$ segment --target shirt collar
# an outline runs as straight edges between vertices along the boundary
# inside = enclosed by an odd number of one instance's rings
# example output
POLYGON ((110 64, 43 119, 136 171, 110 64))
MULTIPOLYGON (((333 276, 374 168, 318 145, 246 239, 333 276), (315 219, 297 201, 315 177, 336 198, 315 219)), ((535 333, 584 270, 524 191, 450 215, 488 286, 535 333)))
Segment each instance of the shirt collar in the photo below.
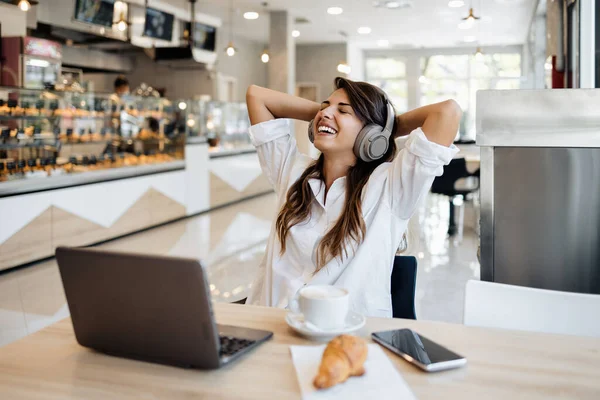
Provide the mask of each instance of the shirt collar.
MULTIPOLYGON (((334 181, 329 190, 327 194, 327 206, 337 201, 342 196, 345 194, 346 181, 346 177, 340 177, 334 181)), ((309 184, 314 195, 319 204, 324 208, 326 203, 325 200, 325 186, 324 182, 320 179, 314 178, 309 179, 309 184)))

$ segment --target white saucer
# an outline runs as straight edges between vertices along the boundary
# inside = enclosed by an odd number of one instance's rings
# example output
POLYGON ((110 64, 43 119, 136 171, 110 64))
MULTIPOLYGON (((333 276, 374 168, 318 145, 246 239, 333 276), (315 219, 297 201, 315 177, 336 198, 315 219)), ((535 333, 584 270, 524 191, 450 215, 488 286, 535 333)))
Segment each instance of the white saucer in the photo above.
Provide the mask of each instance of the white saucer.
POLYGON ((311 338, 331 338, 342 334, 346 334, 354 332, 358 330, 364 326, 366 322, 366 318, 361 314, 349 310, 345 323, 345 327, 334 330, 322 330, 309 327, 305 322, 303 314, 295 314, 289 311, 285 319, 287 324, 298 333, 311 338))

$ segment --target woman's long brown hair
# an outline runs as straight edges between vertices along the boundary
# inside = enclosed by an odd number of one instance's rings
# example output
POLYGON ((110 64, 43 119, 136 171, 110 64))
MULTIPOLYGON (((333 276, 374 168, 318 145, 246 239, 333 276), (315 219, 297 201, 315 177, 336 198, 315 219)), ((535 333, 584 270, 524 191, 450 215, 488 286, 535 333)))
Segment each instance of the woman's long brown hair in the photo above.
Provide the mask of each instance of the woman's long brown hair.
MULTIPOLYGON (((349 168, 346 177, 346 183, 345 206, 339 218, 333 227, 327 232, 318 245, 316 257, 316 268, 315 273, 321 269, 331 260, 338 257, 342 260, 348 257, 348 246, 352 246, 354 251, 363 240, 366 232, 366 228, 362 213, 362 191, 373 171, 381 164, 392 160, 396 152, 396 146, 393 138, 397 128, 395 119, 389 143, 388 150, 384 156, 376 161, 366 162, 358 158, 355 165, 349 168)), ((286 201, 279 213, 276 222, 277 233, 281 244, 281 255, 286 251, 286 239, 291 227, 309 219, 314 196, 309 184, 309 180, 314 178, 323 180, 323 171, 324 157, 322 153, 319 158, 309 166, 287 192, 286 201)), ((387 115, 386 97, 381 90, 370 84, 363 82, 355 82, 338 76, 335 80, 335 89, 342 89, 346 92, 353 110, 364 125, 375 124, 385 126, 387 115)))

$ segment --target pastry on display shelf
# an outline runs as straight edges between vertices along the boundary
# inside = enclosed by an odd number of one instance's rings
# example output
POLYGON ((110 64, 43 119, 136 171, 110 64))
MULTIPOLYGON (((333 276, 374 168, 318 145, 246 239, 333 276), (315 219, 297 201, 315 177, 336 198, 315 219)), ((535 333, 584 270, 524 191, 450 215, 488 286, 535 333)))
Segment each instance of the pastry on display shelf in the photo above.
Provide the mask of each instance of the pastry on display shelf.
POLYGON ((17 106, 13 108, 12 107, 11 114, 14 116, 23 116, 25 112, 25 109, 19 106, 17 106))
POLYGON ((105 139, 101 133, 97 132, 93 133, 91 133, 91 141, 96 142, 97 142, 101 141, 105 139))
POLYGON ((40 114, 38 109, 33 107, 29 107, 25 108, 25 115, 28 116, 39 116, 40 114))

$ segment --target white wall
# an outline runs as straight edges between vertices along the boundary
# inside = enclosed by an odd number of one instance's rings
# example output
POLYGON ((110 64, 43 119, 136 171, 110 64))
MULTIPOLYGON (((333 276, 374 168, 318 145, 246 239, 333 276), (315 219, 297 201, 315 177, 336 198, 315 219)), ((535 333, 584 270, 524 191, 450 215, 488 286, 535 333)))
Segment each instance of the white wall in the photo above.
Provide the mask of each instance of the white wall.
POLYGON ((344 42, 337 44, 315 44, 297 45, 296 50, 296 83, 318 83, 320 87, 319 99, 325 99, 333 90, 334 79, 338 76, 346 76, 337 71, 337 66, 341 61, 346 61, 347 53, 347 46, 344 42))
MULTIPOLYGON (((227 45, 227 40, 222 33, 217 40, 218 59, 214 67, 214 73, 204 70, 188 70, 172 69, 156 63, 141 51, 135 54, 135 63, 134 72, 126 75, 132 90, 144 82, 154 87, 166 89, 166 97, 172 99, 184 98, 188 99, 200 95, 209 95, 214 98, 216 82, 216 73, 237 78, 237 86, 234 101, 244 101, 247 87, 251 84, 267 86, 267 66, 260 61, 260 55, 264 47, 259 43, 253 42, 242 39, 235 39, 235 45, 240 51, 233 57, 228 57, 223 51, 227 45)), ((94 91, 105 92, 112 92, 114 79, 119 75, 106 73, 94 74, 84 74, 84 79, 94 82, 94 91)))
POLYGON ((2 26, 2 36, 25 36, 27 27, 27 13, 23 12, 16 6, 0 3, 0 23, 2 26))
POLYGON ((215 70, 223 75, 237 78, 237 96, 236 101, 245 101, 245 94, 248 86, 254 84, 267 87, 267 79, 268 73, 267 64, 262 63, 260 57, 265 47, 264 43, 259 43, 238 37, 234 37, 234 44, 238 51, 235 56, 231 57, 227 56, 224 51, 228 44, 229 40, 225 26, 217 36, 217 50, 219 53, 216 65, 215 70))

